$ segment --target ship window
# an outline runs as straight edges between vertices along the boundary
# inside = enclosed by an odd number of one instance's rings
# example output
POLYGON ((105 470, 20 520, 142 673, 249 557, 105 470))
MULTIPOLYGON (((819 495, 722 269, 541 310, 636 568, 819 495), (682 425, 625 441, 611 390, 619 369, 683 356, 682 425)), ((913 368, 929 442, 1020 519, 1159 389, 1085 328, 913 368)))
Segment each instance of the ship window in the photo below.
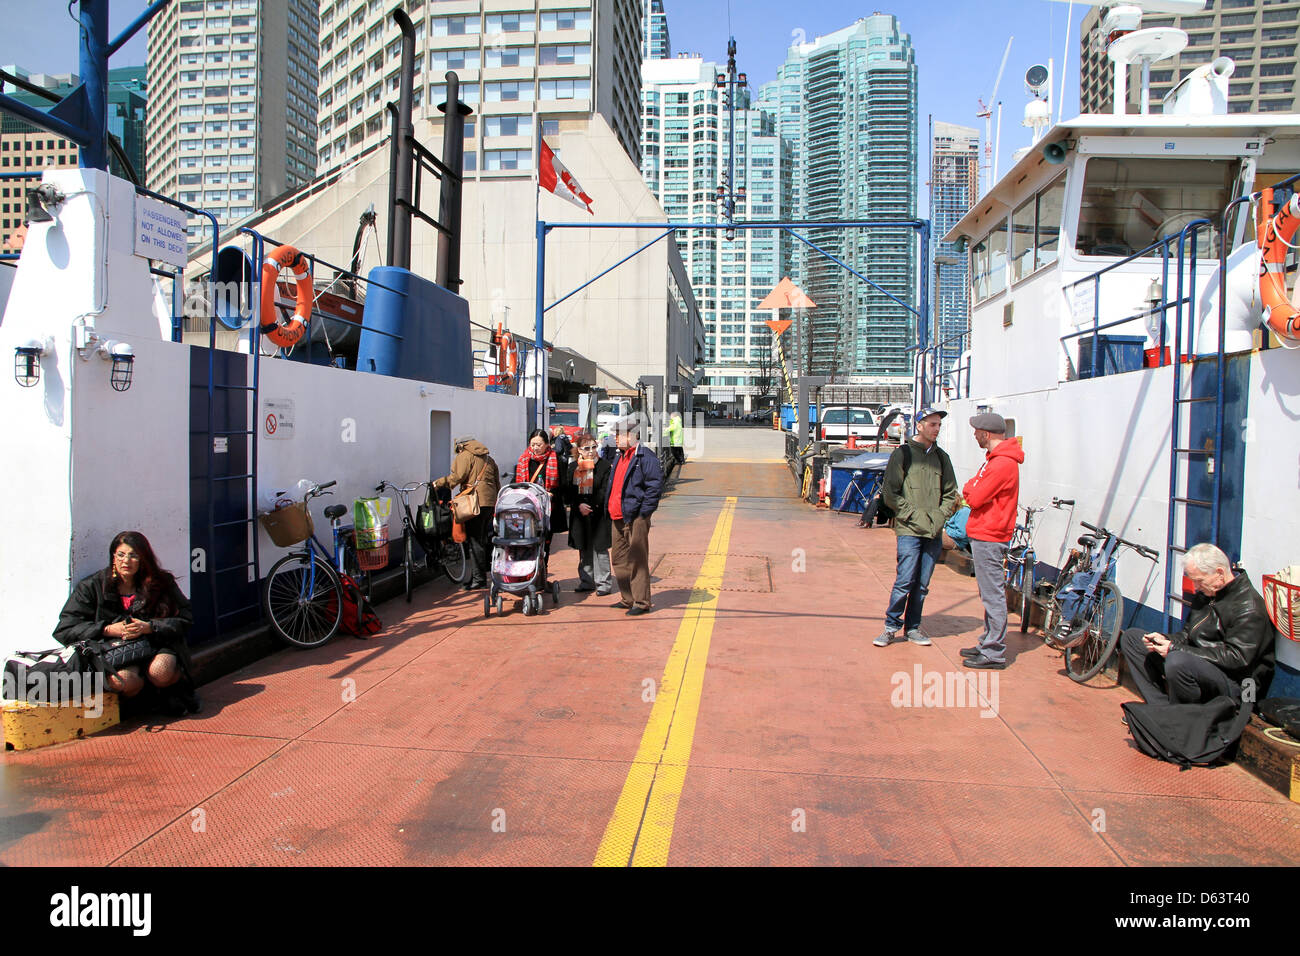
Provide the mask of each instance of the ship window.
POLYGON ((1031 198, 1013 212, 1011 220, 1011 253, 1012 283, 1017 282, 1034 271, 1035 198, 1031 198))
MULTIPOLYGON (((1224 207, 1231 198, 1239 163, 1234 160, 1143 158, 1100 158, 1091 158, 1086 165, 1076 249, 1082 255, 1126 257, 1145 249, 1161 238, 1176 237, 1187 224, 1198 219, 1209 219, 1217 227, 1224 207)), ((1217 255, 1211 230, 1197 233, 1198 253, 1206 257, 1217 255)), ((1146 254, 1153 257, 1162 254, 1158 247, 1146 254)))
POLYGON ((979 301, 1003 291, 1006 286, 1007 223, 1004 219, 991 233, 975 245, 972 250, 972 270, 975 300, 979 301))
POLYGON ((1050 186, 1038 195, 1038 219, 1036 237, 1036 260, 1035 267, 1039 268, 1055 261, 1058 257, 1059 237, 1065 193, 1065 177, 1060 177, 1050 186))

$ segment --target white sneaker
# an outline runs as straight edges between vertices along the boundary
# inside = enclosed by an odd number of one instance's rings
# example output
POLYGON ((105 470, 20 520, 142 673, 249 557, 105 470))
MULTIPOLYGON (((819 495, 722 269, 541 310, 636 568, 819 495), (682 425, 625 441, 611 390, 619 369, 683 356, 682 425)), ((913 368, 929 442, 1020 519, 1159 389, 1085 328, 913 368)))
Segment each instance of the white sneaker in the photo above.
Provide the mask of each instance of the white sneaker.
POLYGON ((898 636, 898 632, 890 629, 886 627, 878 637, 873 642, 874 645, 880 647, 886 647, 898 636))
POLYGON ((918 628, 915 628, 906 632, 906 637, 908 641, 920 646, 928 646, 932 644, 931 640, 918 628))

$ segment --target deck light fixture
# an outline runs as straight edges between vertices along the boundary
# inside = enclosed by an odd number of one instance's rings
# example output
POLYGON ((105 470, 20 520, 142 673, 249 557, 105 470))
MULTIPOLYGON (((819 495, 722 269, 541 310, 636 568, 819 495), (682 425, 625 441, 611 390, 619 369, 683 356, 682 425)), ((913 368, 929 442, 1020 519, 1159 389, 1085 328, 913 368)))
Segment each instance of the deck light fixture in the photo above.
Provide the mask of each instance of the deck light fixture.
POLYGON ((34 387, 40 380, 40 358, 49 353, 51 349, 51 343, 33 339, 15 348, 15 364, 14 371, 15 379, 21 387, 34 387))
POLYGON ((110 374, 110 384, 113 389, 120 392, 128 390, 132 382, 133 366, 135 358, 133 347, 125 343, 108 343, 108 352, 112 362, 112 366, 110 374))

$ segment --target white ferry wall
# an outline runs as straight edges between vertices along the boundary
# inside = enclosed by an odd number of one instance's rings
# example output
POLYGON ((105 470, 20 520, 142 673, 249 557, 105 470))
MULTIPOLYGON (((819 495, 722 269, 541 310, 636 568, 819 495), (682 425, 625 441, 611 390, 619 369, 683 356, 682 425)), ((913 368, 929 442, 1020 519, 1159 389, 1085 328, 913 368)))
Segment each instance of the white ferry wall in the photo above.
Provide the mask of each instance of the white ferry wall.
MULTIPOLYGON (((1021 504, 1047 505, 1053 496, 1076 499, 1074 512, 1049 510, 1040 516, 1036 542, 1040 560, 1058 568, 1080 531, 1079 520, 1102 525, 1164 553, 1168 512, 1173 368, 1165 367, 1068 382, 1060 336, 1091 325, 1091 303, 1085 300, 1075 311, 1065 288, 1118 258, 1080 257, 1074 251, 1085 157, 1073 149, 1063 167, 1068 178, 1057 261, 972 307, 970 389, 955 390, 944 440, 963 482, 984 460, 966 422, 978 409, 989 407, 1012 420, 1027 452, 1021 480, 1021 504), (1003 325, 1008 304, 1011 323, 1003 325)), ((1300 522, 1293 507, 1300 484, 1300 357, 1280 348, 1229 360, 1249 365, 1238 373, 1245 393, 1230 401, 1225 429, 1239 429, 1245 442, 1244 492, 1236 501, 1225 501, 1225 512, 1242 511, 1241 558, 1257 584, 1261 575, 1299 561, 1300 522), (1249 413, 1232 418, 1249 401, 1249 413)), ((965 225, 972 246, 1019 204, 1061 175, 1062 167, 1045 163, 1036 151, 1021 163, 976 208, 978 229, 965 225)), ((1102 279, 1099 323, 1140 312, 1153 278, 1161 277, 1159 258, 1125 264, 1102 279)), ((1130 603, 1129 616, 1144 627, 1161 624, 1164 568, 1127 552, 1118 569, 1118 584, 1130 603)), ((1286 140, 1261 161, 1256 182, 1271 182, 1299 169, 1282 165, 1300 159, 1294 140, 1286 140)), ((1197 265, 1198 312, 1218 313, 1213 262, 1202 260, 1197 265)), ((1101 334, 1148 334, 1141 318, 1101 334)), ((1278 655, 1293 666, 1300 666, 1300 646, 1285 642, 1278 655)), ((1173 299, 1175 269, 1171 264, 1168 296, 1173 299)))
MULTIPOLYGON (((135 527, 148 536, 162 565, 176 574, 183 592, 204 605, 211 565, 196 552, 196 528, 206 523, 206 504, 191 501, 203 475, 191 471, 192 390, 205 390, 206 377, 191 377, 192 366, 206 367, 207 349, 170 342, 170 328, 155 315, 148 261, 133 254, 135 188, 124 181, 95 170, 59 170, 44 175, 68 196, 55 223, 32 225, 0 327, 0 354, 10 363, 16 347, 34 339, 51 341, 36 387, 21 388, 9 371, 0 387, 10 465, 0 471, 0 491, 18 525, 0 547, 0 597, 6 608, 0 654, 50 646, 52 630, 73 583, 106 565, 109 542, 116 532, 135 527), (73 346, 78 317, 91 315, 99 340, 129 343, 135 350, 133 380, 127 392, 115 392, 108 383, 111 363, 88 351, 84 360, 73 346)), ((511 462, 526 433, 525 401, 517 397, 262 358, 260 400, 289 399, 295 403, 295 438, 259 441, 259 494, 291 487, 301 478, 339 481, 332 498, 317 499, 314 515, 318 531, 328 534, 323 507, 370 493, 380 478, 411 482, 446 473, 452 437, 471 432, 487 443, 501 463, 511 462)), ((280 553, 260 530, 262 573, 280 553)), ((251 356, 218 352, 220 360, 251 366, 251 356)), ((207 421, 194 421, 202 443, 207 421)), ((229 455, 244 438, 229 437, 229 455)), ((211 632, 211 622, 198 622, 195 630, 211 632)), ((400 532, 399 516, 389 526, 400 532)))

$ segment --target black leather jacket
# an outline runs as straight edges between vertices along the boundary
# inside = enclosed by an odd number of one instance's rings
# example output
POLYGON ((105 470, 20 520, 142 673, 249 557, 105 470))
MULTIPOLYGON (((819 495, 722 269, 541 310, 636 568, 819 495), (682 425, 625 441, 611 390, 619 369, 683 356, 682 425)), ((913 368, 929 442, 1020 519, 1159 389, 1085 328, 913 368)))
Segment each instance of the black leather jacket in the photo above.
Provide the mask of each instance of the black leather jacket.
POLYGON ((1243 570, 1236 569, 1235 578, 1212 598, 1197 592, 1192 602, 1192 609, 1185 627, 1170 637, 1175 649, 1195 655, 1219 667, 1230 679, 1239 682, 1252 677, 1261 696, 1271 676, 1274 664, 1275 629, 1267 613, 1263 600, 1243 570))

